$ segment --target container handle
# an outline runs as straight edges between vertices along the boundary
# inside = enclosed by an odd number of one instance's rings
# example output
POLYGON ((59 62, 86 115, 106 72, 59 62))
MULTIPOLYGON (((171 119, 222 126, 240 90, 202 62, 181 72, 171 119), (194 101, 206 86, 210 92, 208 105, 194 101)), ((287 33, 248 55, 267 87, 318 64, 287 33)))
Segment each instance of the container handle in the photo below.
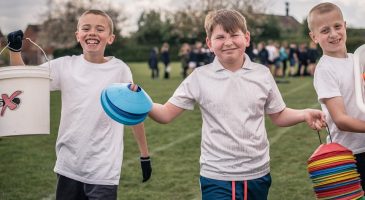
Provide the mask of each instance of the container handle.
MULTIPOLYGON (((333 143, 330 131, 328 127, 328 125, 329 124, 325 123, 326 127, 326 130, 327 132, 331 143, 333 143)), ((322 143, 322 141, 320 136, 320 132, 321 131, 317 130, 318 137, 320 142, 321 145, 322 143)))
MULTIPOLYGON (((48 63, 49 73, 51 68, 50 65, 50 61, 47 56, 44 50, 37 44, 29 38, 24 38, 27 40, 37 47, 38 48, 39 48, 45 57, 47 62, 48 62, 48 63)), ((10 42, 0 51, 0 56, 6 48, 9 47, 10 42)))

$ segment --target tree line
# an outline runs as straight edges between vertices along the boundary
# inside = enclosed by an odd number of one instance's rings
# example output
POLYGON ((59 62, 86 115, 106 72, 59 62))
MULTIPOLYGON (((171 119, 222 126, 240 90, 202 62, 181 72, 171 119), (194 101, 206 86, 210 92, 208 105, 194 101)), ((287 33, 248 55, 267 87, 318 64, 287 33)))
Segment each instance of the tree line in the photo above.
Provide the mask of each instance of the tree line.
POLYGON ((100 0, 61 1, 47 0, 48 10, 42 14, 45 20, 42 24, 39 43, 44 46, 45 45, 51 46, 55 49, 54 56, 57 57, 69 54, 76 54, 81 53, 81 48, 77 43, 73 36, 75 31, 78 18, 85 10, 97 7, 110 15, 115 25, 116 40, 111 46, 106 49, 106 54, 120 57, 126 61, 146 61, 151 47, 158 46, 165 42, 170 43, 171 60, 177 60, 178 50, 182 43, 188 43, 192 44, 198 41, 205 41, 204 19, 207 13, 211 10, 223 8, 229 8, 237 10, 243 14, 246 18, 249 31, 253 40, 258 41, 276 40, 278 41, 290 39, 297 40, 309 39, 305 20, 303 20, 302 27, 294 33, 289 33, 284 31, 278 25, 277 18, 268 16, 262 20, 258 20, 257 13, 264 13, 268 4, 268 0, 191 0, 177 11, 161 10, 145 10, 139 15, 137 23, 137 30, 132 32, 128 36, 120 34, 126 30, 124 30, 128 17, 125 13, 125 8, 100 0))

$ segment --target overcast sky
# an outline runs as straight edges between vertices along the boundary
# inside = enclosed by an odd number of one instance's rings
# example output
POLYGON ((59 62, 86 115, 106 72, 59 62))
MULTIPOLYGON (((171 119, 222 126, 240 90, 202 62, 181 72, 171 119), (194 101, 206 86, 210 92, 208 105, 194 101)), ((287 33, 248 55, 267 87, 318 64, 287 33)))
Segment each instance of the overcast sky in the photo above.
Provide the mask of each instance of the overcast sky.
MULTIPOLYGON (((20 29, 24 30, 28 24, 38 24, 42 22, 41 14, 47 10, 46 4, 47 0, 0 0, 0 29, 3 34, 6 34, 12 31, 20 29)), ((130 19, 128 23, 128 29, 131 30, 135 29, 136 20, 143 9, 159 9, 172 11, 179 8, 183 4, 190 1, 197 1, 195 0, 108 0, 117 6, 123 7, 130 19)), ((266 0, 268 1, 266 13, 274 14, 285 15, 285 2, 288 1, 290 4, 289 9, 290 7, 289 15, 294 16, 301 23, 306 17, 308 12, 312 7, 320 2, 324 2, 325 1, 312 0, 266 0)), ((364 18, 365 12, 365 0, 328 0, 336 4, 342 9, 344 17, 347 22, 348 26, 358 28, 365 28, 365 22, 364 18)))

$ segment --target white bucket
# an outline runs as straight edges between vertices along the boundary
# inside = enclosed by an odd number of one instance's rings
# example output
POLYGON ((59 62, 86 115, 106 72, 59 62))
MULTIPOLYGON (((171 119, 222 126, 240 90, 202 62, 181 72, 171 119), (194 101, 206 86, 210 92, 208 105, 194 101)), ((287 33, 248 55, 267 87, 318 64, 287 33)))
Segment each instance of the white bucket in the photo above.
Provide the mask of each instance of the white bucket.
POLYGON ((50 134, 50 91, 49 87, 50 83, 49 69, 47 67, 25 66, 12 66, 10 67, 0 67, 0 137, 5 136, 43 134, 50 134))

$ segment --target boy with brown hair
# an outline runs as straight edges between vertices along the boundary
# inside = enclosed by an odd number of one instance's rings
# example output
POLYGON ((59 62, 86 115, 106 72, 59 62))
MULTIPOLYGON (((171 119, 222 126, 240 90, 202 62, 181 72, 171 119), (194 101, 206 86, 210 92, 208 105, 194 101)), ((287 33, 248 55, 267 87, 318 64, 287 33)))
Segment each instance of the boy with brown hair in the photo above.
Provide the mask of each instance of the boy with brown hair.
MULTIPOLYGON (((77 25, 76 38, 83 50, 83 55, 62 57, 51 61, 50 72, 51 80, 50 84, 51 90, 61 90, 62 102, 61 118, 56 145, 57 162, 54 169, 58 178, 56 196, 56 200, 78 200, 83 199, 116 200, 123 155, 123 125, 116 122, 105 114, 100 103, 100 96, 103 89, 111 83, 132 82, 132 75, 128 66, 122 61, 114 57, 104 57, 105 47, 113 43, 115 36, 113 32, 113 23, 111 19, 105 12, 98 10, 88 10, 81 15, 77 25)), ((141 164, 143 175, 143 181, 147 181, 151 174, 151 167, 143 123, 132 127, 136 139, 141 153, 141 164)), ((22 44, 23 31, 15 31, 8 35, 11 65, 24 65, 20 52, 22 44)), ((43 66, 48 67, 47 62, 43 66)))
POLYGON ((307 19, 310 32, 309 34, 312 40, 321 47, 323 54, 316 67, 314 75, 314 86, 323 111, 326 114, 328 126, 332 137, 332 141, 340 144, 348 148, 355 154, 357 169, 360 174, 362 187, 365 191, 365 114, 360 111, 356 106, 354 75, 353 71, 354 67, 353 54, 347 53, 346 42, 347 37, 346 30, 346 23, 343 18, 342 12, 338 6, 332 3, 321 3, 313 7, 310 11, 307 19))
POLYGON ((274 79, 266 66, 251 62, 250 58, 244 52, 250 41, 250 34, 246 26, 245 18, 238 11, 222 9, 210 12, 205 18, 206 42, 209 48, 216 56, 213 63, 195 69, 181 84, 170 99, 163 105, 155 102, 149 116, 159 123, 169 123, 185 110, 192 110, 197 102, 201 111, 203 120, 200 165, 200 181, 203 200, 240 199, 244 198, 265 200, 267 198, 271 180, 269 162, 269 145, 265 125, 265 114, 269 115, 274 124, 281 126, 290 126, 305 121, 312 129, 320 129, 324 124, 324 116, 321 111, 312 109, 296 110, 287 108, 282 98, 274 79))

